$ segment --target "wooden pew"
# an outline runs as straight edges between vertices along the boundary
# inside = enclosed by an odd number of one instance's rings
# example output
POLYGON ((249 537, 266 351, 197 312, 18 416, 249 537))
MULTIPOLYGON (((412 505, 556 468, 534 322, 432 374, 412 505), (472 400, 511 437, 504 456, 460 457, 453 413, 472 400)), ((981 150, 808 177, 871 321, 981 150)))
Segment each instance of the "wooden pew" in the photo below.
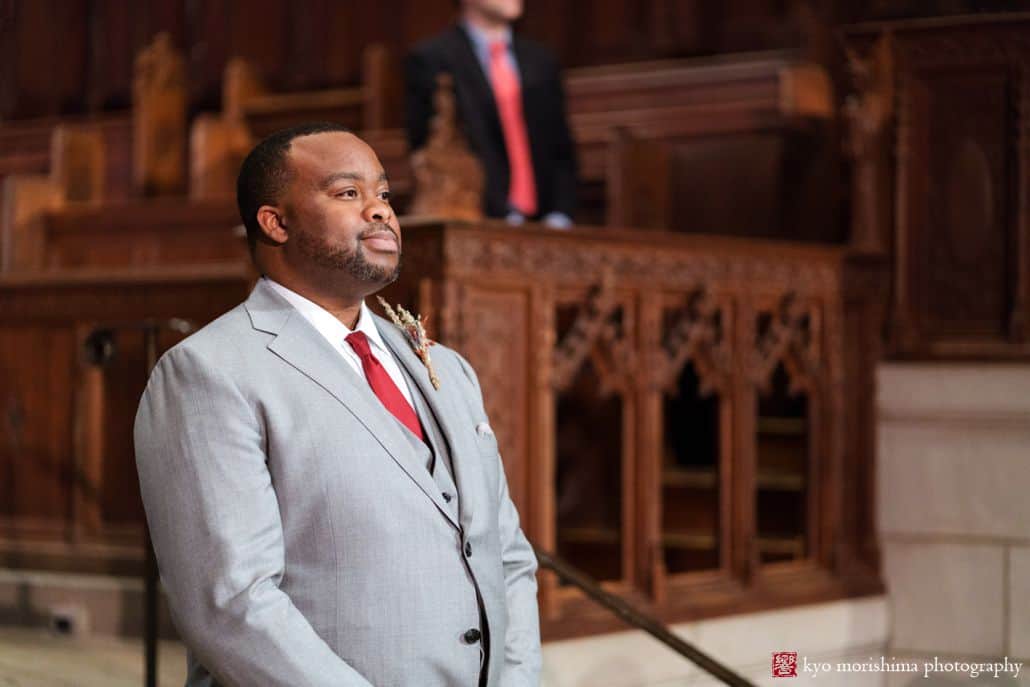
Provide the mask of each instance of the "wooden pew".
POLYGON ((203 200, 188 202, 176 199, 128 201, 98 205, 61 206, 47 183, 32 183, 21 179, 16 186, 9 184, 23 211, 9 218, 10 242, 2 247, 5 260, 0 273, 30 273, 89 267, 132 267, 201 264, 248 260, 247 243, 235 203, 225 200, 203 200))
POLYGON ((836 180, 841 162, 833 127, 834 99, 828 77, 819 67, 783 59, 739 61, 720 60, 698 66, 678 79, 680 87, 657 102, 650 86, 674 79, 678 69, 659 63, 634 86, 624 70, 597 69, 592 82, 580 82, 585 96, 602 87, 621 92, 608 100, 612 110, 580 115, 584 124, 585 177, 589 178, 598 159, 605 155, 606 220, 608 224, 757 237, 841 241, 846 226, 835 219, 836 180))
MULTIPOLYGON (((362 84, 352 87, 303 92, 275 93, 270 90, 255 67, 243 58, 231 58, 224 71, 222 98, 223 111, 217 114, 206 113, 197 117, 191 125, 190 142, 190 195, 194 198, 216 198, 233 195, 239 164, 256 141, 278 130, 310 121, 334 121, 364 132, 365 137, 376 138, 380 132, 401 124, 401 98, 399 73, 390 53, 384 45, 374 44, 364 50, 362 84)), ((383 142, 383 147, 395 157, 406 157, 406 151, 396 151, 396 141, 383 142)), ((396 189, 403 195, 409 190, 404 180, 397 180, 396 189)))
POLYGON ((248 260, 245 235, 234 200, 230 198, 190 200, 183 198, 161 198, 98 202, 68 202, 66 189, 51 176, 35 175, 12 175, 4 181, 3 212, 0 216, 0 273, 32 273, 83 267, 131 267, 200 264, 248 260))
POLYGON ((785 130, 802 124, 809 119, 826 119, 833 116, 832 84, 823 68, 787 55, 770 54, 626 64, 568 70, 566 77, 568 109, 580 158, 580 175, 585 182, 605 179, 607 166, 606 151, 620 130, 639 140, 665 140, 785 130))
POLYGON ((181 57, 162 33, 138 56, 135 73, 134 108, 129 112, 107 113, 93 117, 51 118, 0 123, 0 181, 12 174, 51 175, 67 201, 123 200, 134 196, 182 190, 185 179, 185 84, 181 57))
MULTIPOLYGON (((759 135, 803 129, 833 116, 833 99, 830 81, 823 68, 787 55, 765 54, 717 60, 707 59, 677 60, 569 70, 566 74, 568 109, 579 158, 583 221, 601 223, 611 219, 607 212, 605 192, 610 165, 609 150, 621 135, 644 141, 719 139, 733 135, 759 135)), ((399 112, 399 99, 368 97, 368 89, 375 90, 392 78, 398 88, 399 73, 381 67, 377 82, 371 84, 375 70, 366 68, 366 85, 361 88, 298 94, 270 94, 253 79, 253 70, 239 62, 227 68, 223 115, 194 125, 194 136, 210 142, 195 148, 192 166, 196 171, 192 187, 206 189, 197 198, 231 194, 233 175, 227 171, 205 177, 201 170, 235 170, 248 146, 228 142, 268 132, 279 126, 327 116, 361 128, 360 112, 371 112, 369 102, 391 102, 390 112, 399 112)), ((390 178, 399 209, 404 210, 414 188, 404 130, 390 127, 390 119, 366 116, 362 133, 378 153, 390 178)), ((386 58, 368 64, 388 64, 386 58)))
POLYGON ((245 235, 235 203, 220 200, 187 202, 177 199, 161 199, 91 207, 70 207, 48 215, 44 229, 45 257, 41 269, 48 270, 87 267, 105 267, 195 265, 230 261, 244 263, 249 260, 245 235))
POLYGON ((233 58, 226 66, 223 82, 223 116, 244 122, 256 138, 261 138, 277 130, 308 121, 335 121, 355 129, 368 131, 396 127, 401 124, 399 71, 386 45, 372 44, 363 51, 362 80, 359 86, 305 92, 277 93, 270 91, 254 66, 242 58, 233 58))
POLYGON ((95 186, 103 189, 103 197, 114 199, 125 199, 131 195, 132 123, 130 113, 114 113, 95 118, 71 118, 32 120, 0 123, 0 184, 8 175, 19 174, 44 175, 50 174, 54 161, 55 133, 62 128, 77 132, 96 132, 102 141, 103 151, 103 163, 101 175, 95 186))
MULTIPOLYGON (((571 116, 583 159, 583 185, 601 185, 610 174, 608 224, 673 228, 672 217, 687 216, 692 231, 788 236, 795 227, 777 207, 789 148, 812 122, 829 116, 828 84, 822 71, 784 57, 725 61, 680 61, 576 70, 568 74, 571 116), (682 204, 697 197, 707 202, 721 193, 728 208, 747 211, 736 216, 682 204), (685 193, 665 192, 666 201, 658 204, 647 201, 643 187, 630 189, 622 183, 627 179, 654 189, 685 186, 685 193), (743 185, 761 195, 742 205, 726 194, 743 185), (620 156, 631 145, 639 148, 632 157, 643 167, 624 171, 620 156), (676 143, 675 165, 659 152, 668 143, 676 143), (641 217, 633 207, 662 211, 652 217, 641 217), (594 160, 609 155, 608 170, 600 169, 594 160), (740 184, 740 172, 750 173, 753 183, 740 184)), ((186 204, 155 202, 106 203, 96 208, 70 209, 63 219, 40 184, 25 182, 22 209, 8 210, 0 249, 6 269, 50 269, 83 265, 156 264, 189 260, 190 245, 197 247, 195 261, 220 260, 240 253, 230 231, 237 225, 232 199, 237 166, 253 141, 248 128, 236 118, 247 116, 245 104, 266 96, 244 96, 240 84, 226 116, 197 118, 193 126, 192 201, 186 204), (102 240, 105 222, 124 239, 116 242, 102 240)), ((364 134, 383 160, 403 212, 412 181, 404 137, 399 130, 373 129, 364 134)), ((269 102, 291 105, 283 116, 304 116, 304 94, 288 94, 269 102)), ((56 179, 61 204, 76 197, 62 180, 56 179)), ((14 188, 11 203, 19 202, 14 188)))
MULTIPOLYGON (((186 180, 185 76, 182 57, 175 51, 168 36, 162 33, 137 57, 134 90, 134 107, 129 116, 117 115, 95 120, 48 120, 0 126, 0 250, 0 272, 40 269, 62 263, 51 255, 47 235, 50 215, 63 207, 108 205, 106 213, 117 212, 127 198, 184 193, 186 180)), ((100 237, 98 247, 106 242, 100 237)))

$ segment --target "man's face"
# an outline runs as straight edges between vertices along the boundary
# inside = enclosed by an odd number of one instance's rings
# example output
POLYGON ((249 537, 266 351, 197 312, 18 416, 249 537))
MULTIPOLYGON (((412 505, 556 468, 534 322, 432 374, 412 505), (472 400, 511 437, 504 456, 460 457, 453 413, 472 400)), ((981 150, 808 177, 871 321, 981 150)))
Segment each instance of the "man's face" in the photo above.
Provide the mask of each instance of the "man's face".
POLYGON ((466 8, 492 20, 507 23, 511 23, 519 19, 523 11, 523 0, 465 0, 466 8))
POLYGON ((287 161, 292 173, 281 200, 288 239, 283 247, 288 261, 301 273, 328 271, 372 287, 381 287, 395 280, 399 273, 401 250, 400 228, 389 202, 389 186, 383 169, 373 150, 356 136, 342 132, 331 132, 300 137, 292 141, 287 161))

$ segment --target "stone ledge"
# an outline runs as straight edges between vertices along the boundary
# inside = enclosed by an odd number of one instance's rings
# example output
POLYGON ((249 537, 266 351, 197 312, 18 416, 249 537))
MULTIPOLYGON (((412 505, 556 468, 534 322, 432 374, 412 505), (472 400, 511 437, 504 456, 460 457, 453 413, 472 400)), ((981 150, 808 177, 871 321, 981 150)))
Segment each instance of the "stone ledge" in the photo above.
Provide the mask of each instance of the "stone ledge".
POLYGON ((914 420, 971 423, 982 421, 1006 423, 1012 422, 1021 423, 1025 427, 1030 415, 1030 366, 1023 364, 1002 364, 882 363, 877 366, 877 407, 878 421, 914 420))
MULTIPOLYGON (((0 569, 0 625, 30 628, 51 628, 56 614, 70 618, 75 626, 67 629, 74 634, 122 637, 141 637, 143 630, 143 584, 140 578, 24 570, 0 569)), ((175 639, 177 635, 170 621, 163 592, 159 597, 159 633, 162 638, 175 639)))

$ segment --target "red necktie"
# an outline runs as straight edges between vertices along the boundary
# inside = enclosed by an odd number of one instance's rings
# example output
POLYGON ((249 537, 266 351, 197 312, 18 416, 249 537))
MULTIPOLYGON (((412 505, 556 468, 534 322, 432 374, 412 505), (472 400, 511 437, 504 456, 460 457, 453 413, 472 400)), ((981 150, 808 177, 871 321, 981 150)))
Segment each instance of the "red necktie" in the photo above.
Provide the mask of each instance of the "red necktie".
POLYGON ((418 438, 424 441, 422 430, 416 413, 393 381, 389 374, 378 360, 372 353, 367 338, 363 332, 357 331, 347 336, 346 340, 359 356, 366 379, 373 391, 387 409, 418 438))
POLYGON ((537 197, 530 150, 522 104, 521 88, 518 77, 507 55, 508 47, 505 41, 497 41, 490 44, 490 78, 501 122, 510 169, 509 203, 524 215, 533 216, 537 209, 537 197))

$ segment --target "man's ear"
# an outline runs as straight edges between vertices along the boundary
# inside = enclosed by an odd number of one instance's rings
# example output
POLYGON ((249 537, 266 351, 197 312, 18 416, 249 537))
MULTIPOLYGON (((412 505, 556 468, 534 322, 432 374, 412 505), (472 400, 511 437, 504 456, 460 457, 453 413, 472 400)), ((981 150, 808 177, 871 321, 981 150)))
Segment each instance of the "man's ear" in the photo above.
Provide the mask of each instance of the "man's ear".
POLYGON ((281 209, 275 206, 264 205, 260 207, 256 214, 257 221, 261 228, 263 237, 266 241, 275 245, 282 245, 287 241, 288 237, 287 228, 283 218, 283 213, 281 209))

